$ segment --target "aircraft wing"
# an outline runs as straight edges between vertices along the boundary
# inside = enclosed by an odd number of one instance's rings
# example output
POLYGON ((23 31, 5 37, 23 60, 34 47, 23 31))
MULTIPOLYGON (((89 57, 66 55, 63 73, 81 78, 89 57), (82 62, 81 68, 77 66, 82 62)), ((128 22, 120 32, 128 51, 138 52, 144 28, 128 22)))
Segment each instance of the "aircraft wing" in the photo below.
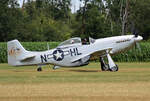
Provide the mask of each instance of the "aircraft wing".
POLYGON ((74 62, 83 58, 89 55, 97 54, 101 55, 99 54, 106 53, 107 50, 110 51, 113 49, 111 48, 103 48, 105 49, 101 49, 96 51, 92 51, 88 53, 82 55, 78 57, 71 60, 71 62, 74 62))

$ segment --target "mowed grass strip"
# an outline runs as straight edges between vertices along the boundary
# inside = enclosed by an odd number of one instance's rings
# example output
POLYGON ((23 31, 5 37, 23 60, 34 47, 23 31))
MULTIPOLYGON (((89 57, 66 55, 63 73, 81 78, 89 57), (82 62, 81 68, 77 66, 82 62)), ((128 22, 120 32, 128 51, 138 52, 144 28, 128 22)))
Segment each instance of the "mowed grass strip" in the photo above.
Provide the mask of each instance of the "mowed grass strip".
POLYGON ((23 101, 27 100, 32 101, 71 101, 92 101, 90 100, 98 101, 102 100, 109 101, 149 101, 150 97, 150 63, 117 63, 120 67, 118 72, 101 72, 99 63, 92 63, 89 65, 84 67, 76 68, 63 68, 56 70, 52 70, 52 66, 44 66, 42 72, 37 72, 36 70, 37 66, 18 67, 14 67, 10 66, 7 64, 1 64, 0 67, 0 101, 23 101))
POLYGON ((58 84, 60 83, 53 84, 55 83, 32 84, 19 84, 5 85, 1 85, 0 88, 1 89, 0 93, 0 97, 1 101, 4 100, 16 101, 17 100, 25 101, 26 100, 35 101, 40 100, 38 101, 48 100, 46 101, 56 100, 60 101, 71 100, 75 101, 76 100, 85 100, 89 101, 93 100, 97 101, 101 100, 116 101, 140 101, 149 101, 150 97, 149 95, 150 89, 150 83, 148 82, 140 82, 138 83, 62 83, 58 84))
POLYGON ((19 83, 37 83, 80 83, 84 82, 82 83, 105 82, 137 82, 141 81, 141 82, 145 81, 145 82, 150 80, 150 63, 120 63, 118 64, 119 66, 120 67, 118 72, 102 72, 100 69, 100 64, 98 63, 92 63, 87 66, 78 68, 62 68, 55 70, 53 70, 51 65, 45 66, 43 66, 43 71, 41 72, 36 72, 37 66, 33 66, 17 67, 13 67, 6 64, 1 64, 0 67, 0 84, 19 83))

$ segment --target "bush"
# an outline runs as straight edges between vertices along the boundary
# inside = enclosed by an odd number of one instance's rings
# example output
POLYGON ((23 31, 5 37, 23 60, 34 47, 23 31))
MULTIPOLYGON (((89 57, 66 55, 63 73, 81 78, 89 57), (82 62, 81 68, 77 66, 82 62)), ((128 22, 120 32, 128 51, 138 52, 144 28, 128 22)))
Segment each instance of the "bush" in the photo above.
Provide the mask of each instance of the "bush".
POLYGON ((140 44, 141 52, 136 46, 126 52, 119 54, 118 54, 114 56, 113 57, 114 61, 121 62, 149 62, 150 60, 150 43, 148 42, 141 42, 140 44))

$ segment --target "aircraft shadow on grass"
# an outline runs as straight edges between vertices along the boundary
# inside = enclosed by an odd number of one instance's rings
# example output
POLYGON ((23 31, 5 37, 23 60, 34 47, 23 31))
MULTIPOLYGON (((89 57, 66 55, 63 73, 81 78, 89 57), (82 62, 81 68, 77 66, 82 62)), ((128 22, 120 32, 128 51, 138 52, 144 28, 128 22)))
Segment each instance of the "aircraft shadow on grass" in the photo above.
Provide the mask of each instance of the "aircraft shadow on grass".
POLYGON ((101 72, 98 70, 82 70, 78 69, 76 70, 70 70, 68 71, 77 72, 101 72))

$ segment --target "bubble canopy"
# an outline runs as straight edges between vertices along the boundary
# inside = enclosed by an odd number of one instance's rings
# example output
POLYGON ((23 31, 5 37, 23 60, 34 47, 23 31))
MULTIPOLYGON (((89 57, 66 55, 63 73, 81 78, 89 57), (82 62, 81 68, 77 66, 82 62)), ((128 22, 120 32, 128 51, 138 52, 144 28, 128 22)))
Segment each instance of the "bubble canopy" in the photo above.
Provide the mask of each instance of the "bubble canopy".
POLYGON ((74 37, 76 38, 72 38, 67 40, 63 42, 58 45, 58 49, 59 47, 63 47, 75 45, 85 45, 89 44, 93 44, 95 41, 96 40, 90 37, 89 38, 87 42, 86 43, 86 44, 85 43, 85 41, 83 39, 82 41, 80 37, 74 37))
POLYGON ((74 37, 76 38, 72 38, 65 41, 59 44, 58 46, 62 46, 75 44, 82 44, 81 39, 80 37, 74 37))

